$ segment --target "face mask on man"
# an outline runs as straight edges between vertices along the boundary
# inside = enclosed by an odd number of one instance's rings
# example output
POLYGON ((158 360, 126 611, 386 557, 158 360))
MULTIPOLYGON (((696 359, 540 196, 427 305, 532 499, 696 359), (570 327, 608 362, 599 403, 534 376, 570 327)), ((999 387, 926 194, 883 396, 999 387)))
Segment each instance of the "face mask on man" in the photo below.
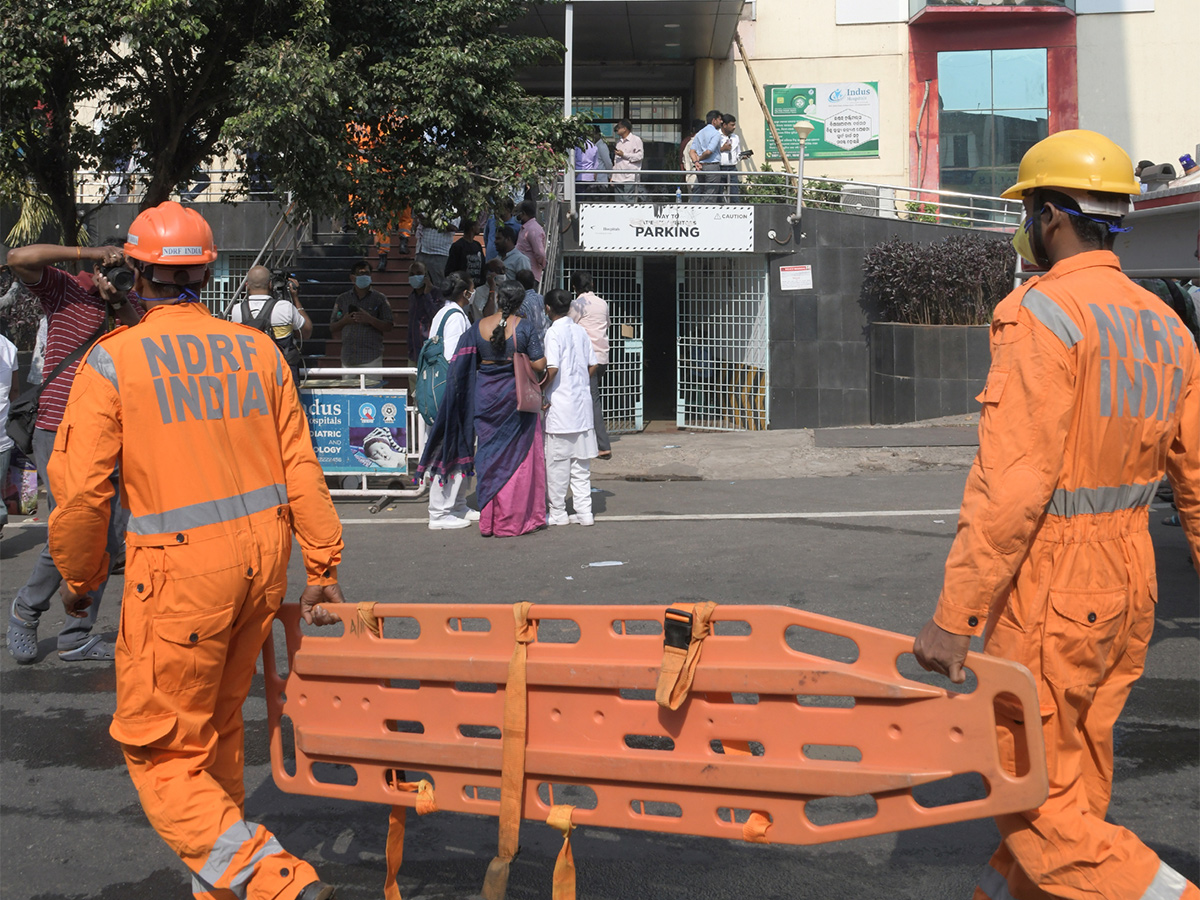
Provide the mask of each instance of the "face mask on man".
POLYGON ((408 278, 409 285, 414 289, 419 289, 424 285, 425 279, 425 275, 413 275, 408 278))
POLYGON ((355 285, 359 290, 364 290, 370 287, 372 283, 372 279, 370 275, 364 275, 357 275, 354 280, 355 285))
POLYGON ((1018 255, 1027 263, 1034 266, 1039 266, 1033 249, 1031 236, 1032 226, 1032 217, 1027 216, 1017 229, 1012 239, 1012 244, 1018 255))

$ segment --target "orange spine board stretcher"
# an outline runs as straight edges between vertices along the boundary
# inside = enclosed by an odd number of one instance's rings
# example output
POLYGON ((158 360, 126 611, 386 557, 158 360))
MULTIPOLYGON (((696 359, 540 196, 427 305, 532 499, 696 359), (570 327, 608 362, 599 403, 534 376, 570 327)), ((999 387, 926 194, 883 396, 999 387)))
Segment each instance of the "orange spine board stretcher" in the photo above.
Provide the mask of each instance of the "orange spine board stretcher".
MULTIPOLYGON (((956 693, 906 678, 897 669, 898 658, 911 651, 913 638, 780 606, 719 606, 687 699, 675 712, 659 707, 653 696, 663 656, 663 607, 534 605, 529 612, 538 636, 527 648, 528 712, 523 817, 545 821, 554 803, 573 803, 575 824, 739 839, 752 810, 770 820, 764 839, 771 843, 812 844, 991 816, 1037 807, 1048 795, 1041 728, 1025 729, 1029 770, 1012 776, 1001 769, 993 709, 999 698, 1039 722, 1037 692, 1030 673, 1017 664, 973 652, 966 662, 978 681, 974 692, 956 693), (981 775, 985 796, 939 806, 922 806, 912 789, 969 773, 981 775), (826 797, 862 797, 862 817, 830 822, 805 807, 826 797), (825 648, 847 638, 858 648, 854 662, 836 662, 820 655, 825 648)), ((326 605, 345 622, 342 635, 301 634, 298 605, 288 603, 278 613, 287 641, 287 675, 278 673, 273 640, 264 649, 273 775, 286 792, 406 806, 417 799, 392 784, 425 777, 436 785, 438 807, 443 810, 499 816, 505 690, 515 633, 511 606, 484 604, 427 605, 375 604, 383 637, 372 635, 351 604, 326 605), (294 737, 295 767, 284 761, 284 718, 294 737)))

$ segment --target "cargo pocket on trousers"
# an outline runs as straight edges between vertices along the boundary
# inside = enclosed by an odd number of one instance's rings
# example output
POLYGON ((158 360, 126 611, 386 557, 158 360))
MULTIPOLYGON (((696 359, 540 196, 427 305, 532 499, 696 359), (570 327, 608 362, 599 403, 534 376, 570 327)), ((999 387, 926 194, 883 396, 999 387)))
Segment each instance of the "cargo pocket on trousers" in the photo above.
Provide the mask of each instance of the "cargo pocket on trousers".
POLYGON ((230 606, 216 610, 195 611, 182 615, 156 616, 154 623, 155 644, 154 653, 154 676, 156 689, 169 693, 185 691, 207 680, 214 680, 224 665, 234 608, 230 606))
POLYGON ((1107 673, 1114 643, 1124 627, 1129 601, 1127 588, 1104 591, 1084 592, 1064 592, 1051 590, 1049 608, 1047 612, 1043 650, 1043 672, 1050 683, 1059 688, 1099 685, 1107 673))

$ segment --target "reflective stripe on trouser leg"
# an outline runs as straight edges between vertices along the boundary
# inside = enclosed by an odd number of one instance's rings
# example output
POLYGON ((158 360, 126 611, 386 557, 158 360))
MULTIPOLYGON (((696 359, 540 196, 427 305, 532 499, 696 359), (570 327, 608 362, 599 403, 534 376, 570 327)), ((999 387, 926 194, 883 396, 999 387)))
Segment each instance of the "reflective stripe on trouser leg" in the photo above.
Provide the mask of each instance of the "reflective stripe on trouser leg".
POLYGON ((1154 879, 1142 896, 1139 900, 1179 900, 1183 897, 1188 885, 1187 879, 1164 862, 1160 861, 1160 865, 1154 879))

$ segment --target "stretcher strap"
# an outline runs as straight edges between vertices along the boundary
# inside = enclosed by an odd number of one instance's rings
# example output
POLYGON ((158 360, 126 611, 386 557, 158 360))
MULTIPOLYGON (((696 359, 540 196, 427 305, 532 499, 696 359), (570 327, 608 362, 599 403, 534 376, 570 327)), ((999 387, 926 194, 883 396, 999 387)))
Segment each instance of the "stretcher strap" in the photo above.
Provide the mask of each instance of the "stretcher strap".
POLYGON ((376 637, 381 637, 381 626, 374 612, 375 602, 361 602, 357 604, 357 612, 360 623, 372 634, 376 637))
POLYGON ((747 821, 743 826, 743 839, 748 842, 768 844, 772 843, 766 834, 772 823, 768 814, 758 811, 752 811, 747 821))
POLYGON ((546 822, 564 835, 564 842, 556 860, 553 876, 552 900, 576 900, 576 873, 570 834, 575 827, 572 821, 572 815, 575 807, 571 805, 553 805, 546 822))
MULTIPOLYGON (((387 869, 384 886, 384 900, 402 900, 396 879, 403 860, 403 851, 406 823, 406 807, 397 805, 390 808, 388 833, 386 843, 386 863, 387 869)), ((427 780, 423 779, 417 782, 400 782, 390 781, 391 786, 397 790, 417 793, 416 808, 418 816, 437 811, 436 801, 432 784, 427 780)))
POLYGON ((717 604, 711 602, 703 602, 696 604, 676 604, 667 610, 664 623, 664 656, 656 691, 656 700, 659 705, 670 710, 677 710, 686 698, 691 687, 705 638, 711 633, 710 620, 717 604), (690 631, 686 648, 670 644, 671 632, 686 624, 690 618, 690 631))
POLYGON ((527 718, 526 664, 527 658, 527 645, 535 639, 537 626, 529 621, 530 602, 514 603, 515 643, 506 685, 502 739, 502 761, 498 853, 489 865, 481 893, 486 900, 504 900, 511 862, 518 850, 520 821, 523 805, 527 718))

